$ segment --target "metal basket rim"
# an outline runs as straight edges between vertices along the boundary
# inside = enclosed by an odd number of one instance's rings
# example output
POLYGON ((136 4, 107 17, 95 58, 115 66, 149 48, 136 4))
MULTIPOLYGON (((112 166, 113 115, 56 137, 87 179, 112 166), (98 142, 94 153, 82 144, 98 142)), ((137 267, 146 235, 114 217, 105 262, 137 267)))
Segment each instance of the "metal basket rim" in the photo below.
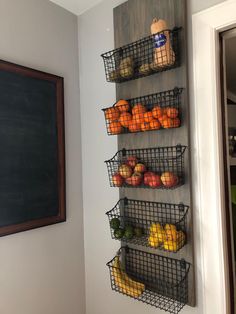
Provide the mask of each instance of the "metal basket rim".
MULTIPOLYGON (((173 206, 177 206, 182 205, 184 208, 184 213, 180 220, 174 224, 178 224, 179 223, 186 217, 190 207, 189 205, 181 204, 183 203, 176 204, 174 203, 158 202, 149 201, 139 200, 130 199, 125 197, 126 198, 120 198, 116 204, 113 208, 105 213, 108 216, 117 206, 121 201, 125 201, 125 200, 143 203, 154 204, 163 204, 173 206)), ((125 216, 119 215, 120 217, 124 217, 125 216)), ((144 219, 142 220, 146 220, 148 219, 144 219)))
MULTIPOLYGON (((159 93, 154 93, 142 96, 131 98, 126 100, 127 99, 125 99, 127 102, 136 101, 134 100, 143 98, 147 97, 151 97, 154 96, 163 94, 172 92, 174 93, 175 89, 177 93, 173 95, 173 97, 177 97, 182 94, 182 93, 184 89, 185 88, 179 87, 181 88, 177 87, 174 87, 173 89, 165 91, 157 92, 159 93)), ((112 106, 101 109, 102 111, 106 111, 106 110, 114 107, 117 102, 115 102, 112 106)))
MULTIPOLYGON (((116 162, 120 160, 114 160, 116 156, 118 156, 119 153, 123 151, 123 150, 132 152, 133 151, 151 150, 161 149, 174 148, 180 147, 181 149, 181 153, 177 156, 171 159, 173 159, 180 158, 184 153, 187 147, 186 145, 184 145, 178 144, 174 146, 156 147, 145 148, 131 149, 121 149, 117 151, 113 157, 108 160, 103 161, 106 163, 106 164, 112 162, 116 162)), ((172 158, 170 158, 165 158, 165 160, 168 160, 172 158)))
POLYGON ((115 258, 121 254, 122 250, 126 250, 128 247, 128 250, 132 250, 134 251, 143 253, 160 257, 164 259, 165 260, 171 260, 176 262, 180 264, 182 263, 180 262, 184 260, 186 267, 185 272, 183 278, 175 284, 172 285, 172 287, 176 287, 180 285, 186 278, 188 275, 190 268, 191 264, 185 260, 184 259, 180 260, 176 258, 169 257, 157 254, 149 253, 151 252, 142 251, 137 249, 131 248, 127 246, 121 246, 117 253, 115 255, 111 260, 106 263, 106 266, 110 268, 110 267, 115 268, 112 264, 115 258))
POLYGON ((166 31, 170 32, 171 33, 175 33, 179 32, 182 28, 183 27, 175 27, 172 29, 165 29, 161 31, 154 34, 149 35, 142 38, 138 40, 133 42, 119 47, 101 54, 101 56, 103 59, 107 59, 109 58, 117 52, 122 49, 122 50, 137 44, 142 43, 142 42, 151 38, 166 31), (111 54, 110 56, 106 56, 107 54, 111 54))

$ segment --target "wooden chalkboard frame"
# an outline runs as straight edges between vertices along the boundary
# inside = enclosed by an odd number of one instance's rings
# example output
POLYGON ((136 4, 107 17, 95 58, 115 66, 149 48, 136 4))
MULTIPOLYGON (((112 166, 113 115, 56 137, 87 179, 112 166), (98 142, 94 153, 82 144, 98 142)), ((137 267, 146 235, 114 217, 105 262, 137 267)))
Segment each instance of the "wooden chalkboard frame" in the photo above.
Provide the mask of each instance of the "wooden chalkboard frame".
POLYGON ((64 82, 63 77, 58 76, 33 69, 12 63, 0 59, 0 70, 22 75, 27 77, 45 81, 49 81, 55 84, 56 109, 56 126, 57 130, 58 160, 57 174, 58 180, 57 179, 58 191, 58 205, 59 203, 58 214, 55 216, 49 216, 38 219, 31 220, 21 223, 4 226, 0 227, 0 236, 4 236, 32 229, 49 225, 61 222, 66 221, 66 201, 65 178, 65 145, 64 122, 64 82))

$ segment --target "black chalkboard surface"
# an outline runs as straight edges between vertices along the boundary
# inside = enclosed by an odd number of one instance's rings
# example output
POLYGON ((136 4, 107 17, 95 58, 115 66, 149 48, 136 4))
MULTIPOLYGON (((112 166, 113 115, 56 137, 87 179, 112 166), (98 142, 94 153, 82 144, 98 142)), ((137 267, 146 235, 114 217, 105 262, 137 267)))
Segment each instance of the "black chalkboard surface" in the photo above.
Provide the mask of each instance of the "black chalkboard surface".
POLYGON ((41 72, 3 61, 0 61, 0 236, 58 222, 65 220, 65 179, 64 134, 63 93, 63 79, 57 76, 41 72))

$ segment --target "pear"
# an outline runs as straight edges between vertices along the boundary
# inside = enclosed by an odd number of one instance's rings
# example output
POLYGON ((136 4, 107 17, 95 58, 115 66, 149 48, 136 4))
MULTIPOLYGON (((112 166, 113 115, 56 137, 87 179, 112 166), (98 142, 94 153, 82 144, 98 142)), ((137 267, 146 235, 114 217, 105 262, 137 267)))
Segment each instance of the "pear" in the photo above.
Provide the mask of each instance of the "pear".
POLYGON ((130 67, 125 67, 120 69, 120 73, 121 77, 125 78, 129 78, 133 76, 134 72, 133 68, 129 66, 130 67))
POLYGON ((120 63, 120 68, 131 67, 133 67, 133 61, 132 57, 127 57, 123 59, 122 59, 120 63))
POLYGON ((120 63, 120 72, 119 72, 121 76, 121 77, 125 78, 129 78, 133 76, 134 72, 134 66, 133 59, 131 57, 127 57, 123 59, 122 59, 120 63))
POLYGON ((139 69, 139 73, 142 74, 146 74, 150 73, 150 69, 151 71, 150 66, 148 63, 144 63, 146 64, 142 64, 139 69))
POLYGON ((110 81, 115 81, 119 79, 120 75, 119 76, 119 71, 118 70, 114 70, 110 72, 108 76, 110 81))

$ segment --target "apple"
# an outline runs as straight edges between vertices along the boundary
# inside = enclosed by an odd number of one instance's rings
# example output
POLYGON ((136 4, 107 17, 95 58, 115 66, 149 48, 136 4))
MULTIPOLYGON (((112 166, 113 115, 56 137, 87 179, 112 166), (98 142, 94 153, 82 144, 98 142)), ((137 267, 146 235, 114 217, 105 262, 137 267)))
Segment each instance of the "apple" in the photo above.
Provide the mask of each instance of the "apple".
POLYGON ((125 183, 128 183, 126 184, 131 185, 132 181, 132 176, 130 177, 126 179, 125 178, 125 183))
POLYGON ((162 184, 161 178, 160 176, 156 174, 152 174, 149 179, 149 181, 148 185, 153 188, 156 188, 161 186, 162 184))
POLYGON ((175 182, 174 186, 178 185, 179 183, 179 179, 177 175, 175 175, 175 182))
POLYGON ((143 177, 141 173, 136 172, 129 178, 127 178, 125 182, 130 185, 135 186, 139 186, 142 182, 143 177))
POLYGON ((144 175, 144 183, 145 185, 149 185, 149 181, 151 176, 156 174, 153 172, 147 171, 149 172, 145 172, 144 175))
POLYGON ((126 179, 127 178, 131 177, 131 176, 133 172, 132 168, 128 165, 126 164, 122 164, 119 168, 119 173, 122 177, 126 179))
POLYGON ((114 185, 114 186, 119 187, 121 187, 123 184, 124 180, 120 174, 119 173, 115 173, 112 177, 112 181, 114 185))
POLYGON ((134 169, 134 172, 138 172, 143 173, 146 171, 146 166, 144 164, 140 163, 136 164, 136 165, 134 169))
POLYGON ((126 160, 126 164, 132 168, 134 168, 138 162, 137 158, 134 156, 128 156, 126 160))
POLYGON ((164 186, 168 188, 170 188, 176 185, 176 176, 171 172, 163 172, 161 176, 161 180, 164 186))

